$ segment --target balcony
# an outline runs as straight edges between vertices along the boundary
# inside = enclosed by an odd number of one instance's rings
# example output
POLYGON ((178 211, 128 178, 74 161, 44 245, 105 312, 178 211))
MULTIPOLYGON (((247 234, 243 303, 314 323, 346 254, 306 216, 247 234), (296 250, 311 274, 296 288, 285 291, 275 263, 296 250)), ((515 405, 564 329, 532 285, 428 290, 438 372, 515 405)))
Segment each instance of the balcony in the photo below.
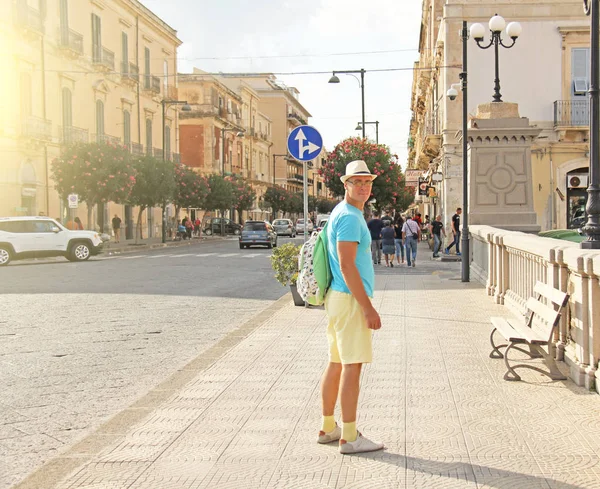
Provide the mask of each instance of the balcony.
POLYGON ((44 34, 44 29, 43 18, 39 10, 28 5, 26 0, 20 0, 17 4, 14 10, 14 24, 24 29, 25 32, 32 32, 38 34, 44 34))
POLYGON ((78 57, 83 55, 83 35, 67 27, 61 27, 59 30, 58 39, 60 48, 66 53, 74 57, 78 57))
MULTIPOLYGON (((152 147, 152 156, 154 156, 156 158, 162 159, 163 157, 163 149, 154 147, 153 149, 152 147)), ((168 158, 168 153, 167 155, 167 160, 168 158)))
POLYGON ((144 76, 144 90, 149 91, 155 94, 160 94, 160 79, 161 78, 147 74, 145 75, 144 76))
POLYGON ((48 141, 52 139, 51 133, 52 127, 51 121, 37 117, 29 116, 23 121, 22 128, 22 135, 35 140, 48 141))
POLYGON ((306 125, 307 123, 305 119, 301 116, 295 112, 292 112, 288 114, 287 119, 288 121, 297 122, 301 125, 306 125))
POLYGON ((66 126, 64 127, 60 127, 59 129, 61 136, 61 144, 66 145, 80 143, 89 143, 89 134, 88 130, 72 126, 66 126))
POLYGON ((554 102, 554 127, 570 127, 589 126, 590 122, 589 99, 585 98, 584 100, 558 100, 554 102))
POLYGON ((105 144, 113 146, 120 146, 122 145, 121 140, 121 138, 116 137, 105 134, 95 134, 95 142, 99 144, 105 144))
POLYGON ((129 150, 131 154, 135 155, 140 156, 144 155, 144 150, 143 145, 139 143, 132 142, 127 145, 129 150))
POLYGON ((121 65, 121 72, 122 82, 133 85, 139 83, 139 68, 136 64, 132 63, 122 62, 121 65))
POLYGON ((115 67, 115 56, 113 52, 103 47, 98 47, 101 49, 97 49, 98 52, 94 53, 93 60, 93 64, 103 71, 114 71, 115 67))
POLYGON ((303 184, 303 175, 301 174, 288 174, 287 179, 290 182, 294 183, 298 183, 303 184))

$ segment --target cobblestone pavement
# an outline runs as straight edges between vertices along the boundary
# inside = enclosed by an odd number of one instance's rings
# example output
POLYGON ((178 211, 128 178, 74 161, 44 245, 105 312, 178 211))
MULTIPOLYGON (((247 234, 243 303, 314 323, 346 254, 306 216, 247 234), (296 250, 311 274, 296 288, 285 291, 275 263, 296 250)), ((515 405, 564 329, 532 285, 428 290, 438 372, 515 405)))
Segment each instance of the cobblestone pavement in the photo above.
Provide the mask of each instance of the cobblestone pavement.
POLYGON ((378 269, 375 304, 382 315, 383 328, 374 334, 375 361, 363 370, 358 426, 366 435, 386 443, 386 451, 352 456, 338 454, 336 443, 323 446, 314 442, 320 425, 319 379, 326 364, 325 316, 323 310, 293 307, 286 296, 267 314, 263 314, 235 330, 182 369, 177 377, 153 390, 93 434, 67 450, 17 488, 72 489, 302 488, 454 488, 559 489, 600 488, 600 398, 568 382, 553 382, 533 371, 522 372, 524 382, 503 382, 503 361, 489 359, 490 315, 507 315, 506 309, 492 303, 481 286, 459 282, 460 263, 435 263, 426 259, 423 247, 416 268, 378 269))

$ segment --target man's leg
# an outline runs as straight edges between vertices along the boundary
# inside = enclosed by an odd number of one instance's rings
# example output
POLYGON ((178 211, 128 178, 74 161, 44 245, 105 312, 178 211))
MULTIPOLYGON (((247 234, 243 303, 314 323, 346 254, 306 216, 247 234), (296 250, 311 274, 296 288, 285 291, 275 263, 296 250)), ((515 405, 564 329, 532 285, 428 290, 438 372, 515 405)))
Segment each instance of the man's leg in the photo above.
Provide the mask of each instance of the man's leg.
POLYGON ((325 417, 333 416, 334 412, 340 385, 340 380, 342 372, 342 364, 340 363, 329 362, 328 365, 323 374, 321 382, 322 414, 325 417))
POLYGON ((377 240, 372 240, 371 245, 372 259, 374 264, 377 264, 377 253, 378 247, 377 240))
POLYGON ((457 254, 460 254, 460 244, 461 232, 459 231, 456 235, 456 250, 457 254))
POLYGON ((405 245, 406 257, 407 266, 411 267, 411 246, 410 241, 411 243, 411 238, 407 237, 405 241, 405 245))
POLYGON ((357 436, 356 426, 357 408, 360 386, 360 376, 362 364, 358 363, 356 364, 346 364, 342 366, 340 397, 342 416, 342 439, 348 442, 352 442, 356 440, 357 436))

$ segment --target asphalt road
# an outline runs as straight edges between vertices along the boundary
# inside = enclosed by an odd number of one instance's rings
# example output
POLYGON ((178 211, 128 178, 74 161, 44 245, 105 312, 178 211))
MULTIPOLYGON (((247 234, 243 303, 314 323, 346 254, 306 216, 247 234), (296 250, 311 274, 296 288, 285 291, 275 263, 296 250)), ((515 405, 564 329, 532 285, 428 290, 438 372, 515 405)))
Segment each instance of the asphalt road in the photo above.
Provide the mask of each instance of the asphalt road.
MULTIPOLYGON (((84 263, 72 263, 62 258, 14 262, 0 270, 0 441, 0 489, 8 488, 39 466, 92 431, 233 330, 289 291, 274 280, 269 258, 271 251, 263 248, 239 249, 237 241, 233 239, 113 256, 100 255, 84 263)), ((280 245, 290 240, 280 237, 280 245)))

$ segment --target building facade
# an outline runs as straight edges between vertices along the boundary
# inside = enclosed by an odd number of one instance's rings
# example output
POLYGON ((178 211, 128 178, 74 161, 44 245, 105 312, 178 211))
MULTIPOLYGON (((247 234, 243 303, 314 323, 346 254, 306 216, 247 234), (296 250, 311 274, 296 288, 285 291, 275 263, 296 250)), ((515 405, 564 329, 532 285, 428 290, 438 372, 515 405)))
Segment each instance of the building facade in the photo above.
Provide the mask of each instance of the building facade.
MULTIPOLYGON (((162 100, 177 100, 177 50, 181 43, 175 31, 136 0, 17 0, 0 5, 0 41, 4 47, 0 55, 0 63, 5 69, 0 92, 0 155, 2 162, 0 173, 0 215, 30 215, 42 212, 53 217, 66 217, 65 205, 54 190, 50 174, 51 163, 65 145, 74 142, 107 142, 126 146, 134 154, 163 155, 163 122, 164 126, 164 150, 168 158, 178 159, 177 106, 166 106, 165 121, 162 120, 162 100)), ((132 236, 135 208, 110 203, 93 212, 94 222, 86 224, 87 208, 77 209, 87 228, 108 230, 109 215, 119 214, 126 225, 126 235, 132 236)), ((147 234, 155 234, 160 226, 160 211, 147 211, 147 234)))
MULTIPOLYGON (((437 198, 422 197, 419 202, 425 214, 433 215, 441 212, 447 225, 456 208, 462 206, 462 150, 460 141, 462 121, 462 93, 452 102, 445 96, 452 84, 459 83, 459 74, 462 69, 462 43, 459 34, 464 19, 470 25, 476 22, 486 25, 496 12, 508 21, 519 21, 524 30, 512 49, 500 48, 499 59, 502 100, 519 104, 520 115, 542 130, 532 149, 532 166, 534 206, 541 229, 580 227, 585 203, 589 161, 589 19, 583 15, 582 2, 578 0, 546 0, 502 3, 487 1, 474 3, 455 0, 424 0, 419 45, 420 58, 415 65, 411 106, 413 113, 410 131, 408 169, 422 169, 430 185, 436 186, 437 198), (443 180, 436 184, 430 178, 435 173, 442 174, 443 180)), ((478 105, 492 101, 494 86, 494 50, 481 50, 472 38, 468 42, 468 117, 474 117, 478 105)), ((504 33, 505 42, 511 42, 504 33)))

